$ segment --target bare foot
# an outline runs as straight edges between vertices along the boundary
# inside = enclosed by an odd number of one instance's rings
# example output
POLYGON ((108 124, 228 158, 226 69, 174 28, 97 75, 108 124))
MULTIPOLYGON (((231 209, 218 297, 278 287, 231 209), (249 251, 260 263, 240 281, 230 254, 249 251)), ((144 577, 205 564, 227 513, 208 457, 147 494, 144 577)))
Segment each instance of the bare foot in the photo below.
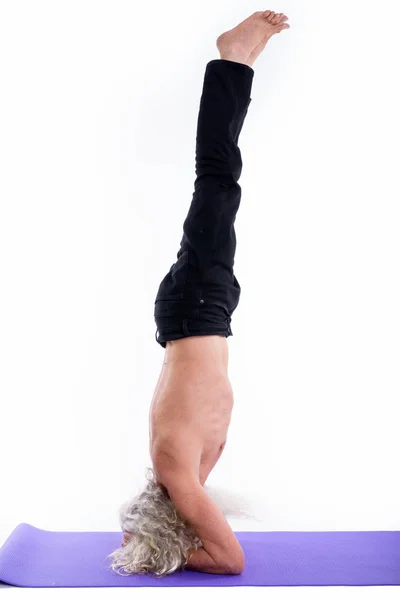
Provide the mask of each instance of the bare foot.
POLYGON ((230 60, 246 64, 251 67, 254 62, 264 49, 269 39, 275 34, 291 26, 286 22, 288 17, 282 13, 276 13, 273 11, 268 10, 256 12, 249 17, 234 28, 220 35, 217 39, 217 47, 220 53, 221 59, 230 60))

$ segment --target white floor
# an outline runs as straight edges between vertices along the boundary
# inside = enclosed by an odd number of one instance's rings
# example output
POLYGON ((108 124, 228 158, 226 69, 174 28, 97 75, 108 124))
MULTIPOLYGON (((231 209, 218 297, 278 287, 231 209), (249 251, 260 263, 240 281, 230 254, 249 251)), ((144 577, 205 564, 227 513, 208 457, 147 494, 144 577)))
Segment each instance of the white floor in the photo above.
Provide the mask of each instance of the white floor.
POLYGON ((346 587, 263 587, 187 588, 87 588, 67 588, 53 589, 49 588, 27 589, 0 585, 2 598, 19 598, 40 599, 53 599, 58 600, 82 598, 82 600, 109 600, 117 598, 132 598, 134 593, 135 599, 142 600, 148 599, 181 600, 188 598, 188 595, 195 600, 203 598, 205 594, 212 594, 211 600, 218 594, 219 600, 231 599, 262 600, 343 600, 398 600, 400 596, 400 586, 346 587))

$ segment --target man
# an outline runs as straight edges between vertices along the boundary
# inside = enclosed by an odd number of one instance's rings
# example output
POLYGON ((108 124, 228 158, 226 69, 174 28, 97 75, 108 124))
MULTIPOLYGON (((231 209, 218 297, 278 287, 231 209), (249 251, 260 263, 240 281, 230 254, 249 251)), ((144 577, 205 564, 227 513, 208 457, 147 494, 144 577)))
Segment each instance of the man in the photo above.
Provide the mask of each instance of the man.
POLYGON ((242 168, 238 140, 251 99, 250 95, 254 73, 252 66, 271 36, 289 27, 285 14, 267 11, 255 13, 233 29, 222 34, 216 42, 221 57, 207 64, 200 106, 196 142, 196 178, 191 206, 183 227, 183 236, 176 261, 161 283, 155 300, 156 339, 165 350, 165 358, 150 410, 150 451, 153 467, 146 490, 121 509, 121 524, 125 533, 122 547, 114 551, 112 568, 130 573, 153 573, 162 576, 183 568, 218 574, 240 574, 244 568, 244 553, 223 513, 203 487, 225 446, 233 405, 233 394, 228 375, 228 352, 227 339, 232 333, 230 326, 231 316, 239 302, 240 286, 233 272, 236 243, 234 224, 241 197, 241 189, 238 183, 242 168))

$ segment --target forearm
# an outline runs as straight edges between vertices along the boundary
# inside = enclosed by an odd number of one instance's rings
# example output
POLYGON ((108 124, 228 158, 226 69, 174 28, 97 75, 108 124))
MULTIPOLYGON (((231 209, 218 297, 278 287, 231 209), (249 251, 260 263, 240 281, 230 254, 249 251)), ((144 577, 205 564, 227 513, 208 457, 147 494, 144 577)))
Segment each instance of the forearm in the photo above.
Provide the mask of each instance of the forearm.
POLYGON ((207 573, 216 574, 234 574, 231 569, 221 564, 217 564, 211 556, 202 547, 191 553, 190 559, 185 567, 188 570, 199 571, 207 573))

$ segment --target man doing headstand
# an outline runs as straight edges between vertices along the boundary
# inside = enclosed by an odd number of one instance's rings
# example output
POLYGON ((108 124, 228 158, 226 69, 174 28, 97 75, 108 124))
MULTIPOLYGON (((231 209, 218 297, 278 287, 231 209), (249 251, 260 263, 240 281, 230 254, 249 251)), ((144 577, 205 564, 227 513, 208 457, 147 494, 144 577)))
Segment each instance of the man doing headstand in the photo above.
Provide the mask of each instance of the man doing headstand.
POLYGON ((232 314, 239 302, 240 287, 233 270, 236 241, 234 225, 241 198, 240 178, 242 166, 238 140, 251 99, 250 95, 254 73, 252 66, 271 36, 289 27, 286 15, 267 10, 255 13, 237 26, 218 37, 217 42, 220 58, 207 63, 200 105, 196 141, 196 177, 192 200, 183 228, 183 235, 176 261, 160 284, 155 302, 156 340, 165 350, 164 362, 150 408, 150 454, 153 464, 146 490, 121 508, 121 523, 124 533, 123 545, 112 554, 112 568, 130 573, 152 573, 162 576, 184 568, 218 574, 238 574, 243 571, 245 562, 243 550, 221 510, 202 487, 219 459, 225 445, 233 406, 233 392, 228 376, 228 338, 232 333, 230 325, 232 314))

